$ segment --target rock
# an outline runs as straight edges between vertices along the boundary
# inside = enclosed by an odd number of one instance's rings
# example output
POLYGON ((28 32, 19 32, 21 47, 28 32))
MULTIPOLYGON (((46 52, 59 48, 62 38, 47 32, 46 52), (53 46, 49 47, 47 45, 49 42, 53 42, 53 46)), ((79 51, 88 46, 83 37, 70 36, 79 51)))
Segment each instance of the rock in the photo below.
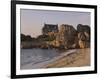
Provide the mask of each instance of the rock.
POLYGON ((79 48, 79 44, 78 41, 79 43, 78 37, 78 33, 75 37, 74 44, 73 43, 72 48, 79 48))
POLYGON ((90 27, 87 25, 78 24, 77 27, 77 31, 80 32, 87 32, 90 36, 90 27))
POLYGON ((60 27, 60 29, 58 35, 56 36, 56 40, 59 41, 60 46, 63 46, 65 49, 72 48, 74 47, 71 45, 75 44, 75 40, 77 36, 77 32, 73 26, 72 25, 62 24, 60 27))
POLYGON ((78 24, 77 29, 78 33, 78 37, 79 43, 78 41, 80 48, 86 48, 90 47, 90 27, 87 25, 78 24))
POLYGON ((43 26, 42 31, 43 35, 51 35, 58 32, 58 25, 56 24, 57 25, 51 24, 44 24, 44 28, 43 26))
POLYGON ((85 48, 86 46, 85 42, 86 43, 87 42, 80 40, 79 39, 79 44, 80 48, 85 48))

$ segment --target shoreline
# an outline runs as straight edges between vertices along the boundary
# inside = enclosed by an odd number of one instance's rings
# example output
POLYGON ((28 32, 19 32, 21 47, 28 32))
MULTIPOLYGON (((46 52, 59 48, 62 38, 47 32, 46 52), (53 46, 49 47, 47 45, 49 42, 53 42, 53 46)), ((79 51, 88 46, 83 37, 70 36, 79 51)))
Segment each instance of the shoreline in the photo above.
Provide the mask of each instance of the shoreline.
POLYGON ((53 62, 49 63, 50 64, 45 65, 45 68, 54 68, 67 67, 75 67, 86 66, 90 66, 90 48, 85 48, 87 49, 75 49, 78 51, 75 51, 66 55, 66 54, 60 58, 59 58, 53 62))
POLYGON ((34 65, 32 63, 25 66, 21 67, 22 71, 24 69, 37 69, 41 68, 39 69, 46 68, 55 68, 70 67, 76 67, 85 66, 89 66, 90 64, 90 48, 87 48, 83 49, 74 49, 63 52, 58 56, 53 58, 53 59, 45 61, 46 62, 42 62, 34 65))
POLYGON ((52 59, 42 62, 36 64, 35 63, 33 67, 33 63, 28 64, 24 66, 21 66, 21 69, 34 69, 43 68, 47 68, 45 66, 49 64, 50 63, 52 63, 62 58, 70 53, 72 53, 76 50, 75 49, 73 50, 68 50, 64 52, 61 52, 61 54, 59 56, 55 57, 52 59))

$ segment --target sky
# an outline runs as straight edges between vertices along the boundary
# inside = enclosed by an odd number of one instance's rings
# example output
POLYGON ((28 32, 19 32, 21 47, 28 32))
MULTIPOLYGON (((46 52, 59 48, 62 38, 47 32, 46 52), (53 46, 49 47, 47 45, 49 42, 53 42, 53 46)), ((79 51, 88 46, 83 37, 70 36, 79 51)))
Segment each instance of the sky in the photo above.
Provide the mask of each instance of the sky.
POLYGON ((60 11, 42 10, 26 9, 21 9, 20 20, 21 18, 21 33, 22 33, 26 35, 30 35, 32 37, 37 37, 37 36, 42 34, 42 30, 44 23, 49 24, 58 24, 59 27, 61 24, 66 24, 73 25, 74 28, 76 28, 78 24, 82 24, 91 26, 90 25, 90 18, 91 20, 90 13, 88 12, 82 12, 66 11, 60 11))

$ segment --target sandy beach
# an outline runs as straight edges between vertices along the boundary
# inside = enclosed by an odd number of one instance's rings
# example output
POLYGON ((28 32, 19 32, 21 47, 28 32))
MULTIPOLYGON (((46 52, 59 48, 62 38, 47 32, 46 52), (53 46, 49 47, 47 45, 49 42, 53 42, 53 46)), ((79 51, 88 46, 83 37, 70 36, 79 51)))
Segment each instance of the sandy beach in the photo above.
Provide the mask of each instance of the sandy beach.
POLYGON ((89 66, 90 64, 90 48, 85 48, 87 49, 77 49, 77 51, 74 51, 74 52, 67 55, 62 56, 61 58, 57 59, 54 61, 46 65, 44 68, 54 68, 67 67, 76 67, 85 66, 89 66))

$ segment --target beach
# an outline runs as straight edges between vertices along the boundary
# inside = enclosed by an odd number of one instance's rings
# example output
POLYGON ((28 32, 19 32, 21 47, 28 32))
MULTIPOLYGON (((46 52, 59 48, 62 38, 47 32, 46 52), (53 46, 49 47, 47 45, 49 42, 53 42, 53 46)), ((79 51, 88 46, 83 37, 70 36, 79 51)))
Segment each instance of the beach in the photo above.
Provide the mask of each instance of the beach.
MULTIPOLYGON (((38 52, 30 53, 28 52, 30 51, 26 51, 26 55, 25 52, 22 53, 25 54, 25 58, 23 58, 23 54, 22 57, 20 58, 24 59, 22 61, 23 63, 21 66, 21 69, 34 69, 49 68, 57 68, 72 67, 79 67, 86 66, 90 66, 90 48, 86 48, 84 49, 71 49, 61 52, 59 52, 61 53, 57 55, 56 52, 52 51, 51 52, 50 51, 47 53, 48 50, 45 50, 45 51, 41 49, 38 49, 38 51, 36 50, 34 50, 38 52), (44 52, 40 52, 40 50, 42 51, 44 52), (41 55, 40 57, 40 53, 42 53, 41 55), (38 56, 34 56, 35 54, 38 56), (51 56, 55 55, 54 56, 54 57, 51 56), (50 52, 51 54, 49 54, 50 52), (33 53, 34 55, 32 55, 33 53), (25 60, 24 62, 23 61, 24 60, 25 60), (56 54, 53 54, 54 53, 56 54), (31 56, 28 56, 29 55, 31 56)), ((33 51, 32 49, 31 51, 33 51)))
POLYGON ((54 68, 67 67, 77 67, 86 66, 90 66, 90 48, 86 48, 84 49, 78 49, 75 51, 73 51, 73 52, 66 55, 64 55, 61 57, 46 65, 45 64, 45 68, 54 68))

